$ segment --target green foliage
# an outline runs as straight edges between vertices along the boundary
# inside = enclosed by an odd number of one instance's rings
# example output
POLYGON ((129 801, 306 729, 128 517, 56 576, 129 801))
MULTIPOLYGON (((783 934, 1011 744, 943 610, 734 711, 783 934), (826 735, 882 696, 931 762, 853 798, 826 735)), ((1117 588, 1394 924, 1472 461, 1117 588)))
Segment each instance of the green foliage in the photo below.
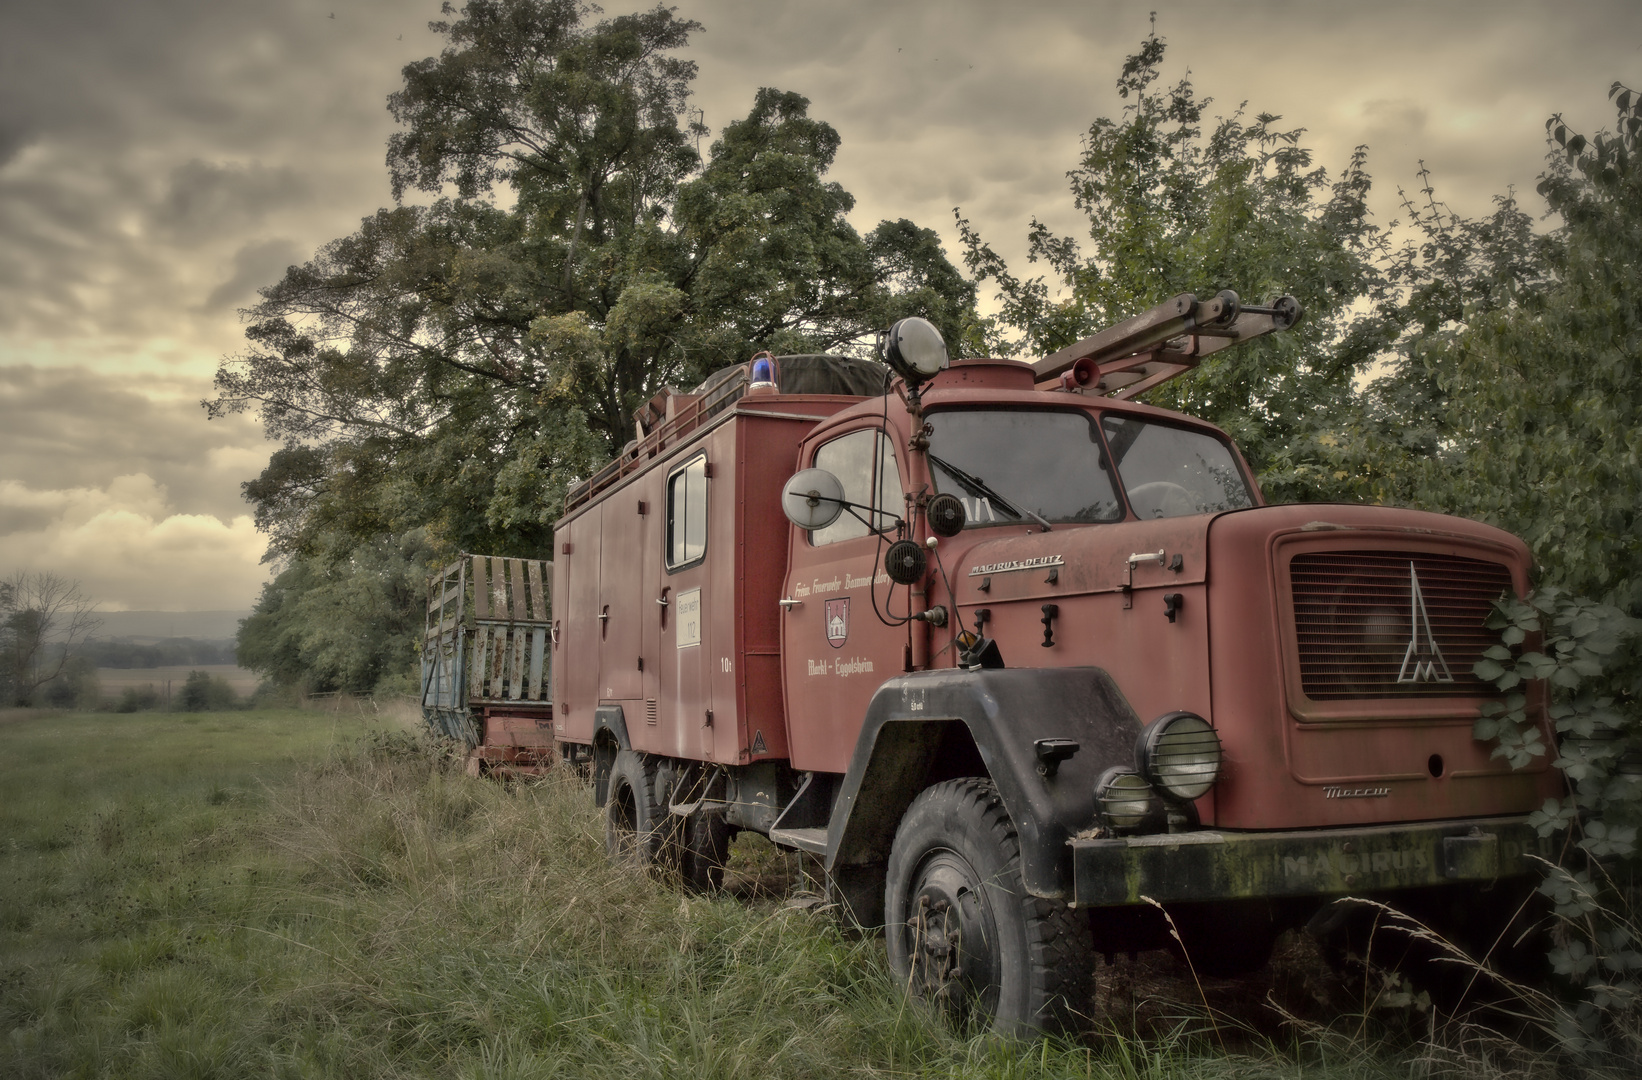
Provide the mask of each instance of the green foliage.
POLYGON ((1607 601, 1632 614, 1642 613, 1642 364, 1637 345, 1642 331, 1642 263, 1637 242, 1642 233, 1642 151, 1635 103, 1626 100, 1619 136, 1566 137, 1567 152, 1557 154, 1539 187, 1561 224, 1549 286, 1519 303, 1475 316, 1453 340, 1439 370, 1441 383, 1454 400, 1455 451, 1462 470, 1423 477, 1421 494, 1515 531, 1530 543, 1547 579, 1579 594, 1607 601))
POLYGON ((1487 650, 1474 673, 1508 693, 1505 701, 1486 708, 1476 727, 1477 738, 1497 741, 1496 752, 1518 769, 1550 754, 1570 783, 1569 797, 1549 800, 1530 817, 1542 836, 1562 836, 1566 842, 1560 863, 1549 866, 1541 892, 1551 900, 1562 930, 1551 958, 1555 972, 1581 991, 1579 1000, 1555 1016, 1562 1045, 1588 1059, 1635 1059, 1642 1054, 1642 929, 1636 917, 1642 906, 1642 851, 1636 843, 1642 812, 1642 620, 1547 585, 1529 601, 1510 599, 1499 603, 1489 625, 1501 631, 1502 643, 1487 650), (1537 721, 1546 692, 1557 744, 1550 748, 1537 721))
POLYGON ((126 687, 122 692, 120 697, 114 704, 114 712, 126 714, 157 709, 161 703, 159 692, 153 684, 145 684, 141 686, 126 687))
POLYGON ((1368 218, 1366 151, 1360 147, 1336 179, 1314 165, 1300 129, 1284 129, 1274 113, 1248 118, 1242 109, 1206 123, 1211 98, 1199 98, 1188 76, 1168 88, 1158 86, 1166 43, 1153 32, 1127 60, 1116 86, 1128 103, 1120 119, 1098 118, 1084 135, 1082 159, 1068 174, 1074 204, 1088 218, 1088 250, 1075 238, 1058 236, 1034 218, 1029 235, 1029 258, 1049 264, 1054 281, 1016 276, 965 219, 959 218, 967 265, 979 280, 995 282, 1003 308, 987 342, 999 353, 1045 355, 1184 291, 1206 296, 1230 287, 1255 304, 1287 292, 1300 299, 1306 314, 1297 329, 1208 357, 1197 370, 1146 394, 1145 401, 1207 418, 1232 432, 1274 499, 1316 498, 1339 492, 1343 479, 1309 464, 1304 451, 1309 435, 1349 400, 1354 374, 1372 357, 1346 328, 1354 305, 1383 296, 1386 283, 1377 259, 1383 240, 1368 218), (1020 336, 1008 340, 998 333, 1006 327, 1020 336))
POLYGON ((426 593, 426 573, 432 554, 424 533, 415 529, 398 538, 376 543, 340 544, 337 551, 292 558, 290 565, 266 586, 252 614, 242 623, 238 647, 238 662, 280 685, 304 685, 310 692, 343 691, 370 692, 380 680, 408 671, 417 659, 426 593))
POLYGON ((126 640, 90 640, 78 648, 77 655, 97 667, 128 669, 149 668, 195 664, 206 665, 233 664, 234 658, 232 642, 222 640, 200 640, 189 638, 169 638, 150 644, 139 644, 126 640))
POLYGON ((235 707, 238 703, 238 697, 230 684, 220 676, 214 676, 209 673, 196 670, 190 672, 177 697, 177 709, 187 712, 220 711, 235 707))
POLYGON ((77 653, 68 656, 61 671, 49 682, 43 685, 37 695, 43 704, 56 708, 96 709, 102 704, 102 696, 94 661, 85 655, 77 653))

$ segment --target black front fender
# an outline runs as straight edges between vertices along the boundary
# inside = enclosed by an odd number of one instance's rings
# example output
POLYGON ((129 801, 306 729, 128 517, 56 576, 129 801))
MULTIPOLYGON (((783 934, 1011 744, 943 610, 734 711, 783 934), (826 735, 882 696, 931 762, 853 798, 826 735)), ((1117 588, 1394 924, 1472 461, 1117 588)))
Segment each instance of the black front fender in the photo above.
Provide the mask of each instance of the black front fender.
POLYGON ((1094 783, 1110 764, 1130 764, 1141 722, 1112 679, 1102 668, 1081 668, 942 670, 913 673, 887 681, 875 694, 829 822, 827 869, 884 864, 902 814, 920 790, 951 775, 965 775, 976 754, 1000 793, 1020 839, 1023 885, 1035 896, 1072 899, 1071 836, 1095 823, 1094 783), (1039 739, 1070 739, 1081 747, 1050 776, 1041 771, 1035 745, 1039 739))

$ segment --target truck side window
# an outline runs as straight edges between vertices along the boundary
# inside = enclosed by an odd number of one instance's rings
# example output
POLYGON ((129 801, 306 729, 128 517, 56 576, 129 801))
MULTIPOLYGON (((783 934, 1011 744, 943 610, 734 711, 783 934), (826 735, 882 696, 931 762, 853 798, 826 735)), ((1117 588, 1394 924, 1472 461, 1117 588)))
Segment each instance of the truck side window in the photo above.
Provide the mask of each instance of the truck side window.
MULTIPOLYGON (((814 458, 814 466, 832 472, 842 483, 845 500, 874 508, 899 516, 903 511, 904 498, 892 442, 876 430, 860 430, 834 439, 820 447, 814 458)), ((868 526, 847 510, 836 522, 824 529, 811 531, 810 538, 812 545, 819 546, 869 535, 868 526)), ((878 517, 875 522, 881 528, 890 523, 890 518, 878 517)), ((856 511, 863 517, 873 518, 864 512, 856 511)))
POLYGON ((669 476, 667 488, 667 545, 666 562, 669 572, 699 563, 704 557, 707 533, 707 490, 706 459, 704 455, 692 460, 669 476))

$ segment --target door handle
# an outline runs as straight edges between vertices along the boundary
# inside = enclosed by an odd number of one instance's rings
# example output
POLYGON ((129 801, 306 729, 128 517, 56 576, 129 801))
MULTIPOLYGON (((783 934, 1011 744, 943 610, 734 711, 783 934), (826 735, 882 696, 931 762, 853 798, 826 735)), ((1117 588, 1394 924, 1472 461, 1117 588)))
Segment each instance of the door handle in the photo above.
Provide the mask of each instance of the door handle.
POLYGON ((803 601, 798 599, 789 598, 779 599, 778 604, 789 611, 795 607, 803 605, 803 601))

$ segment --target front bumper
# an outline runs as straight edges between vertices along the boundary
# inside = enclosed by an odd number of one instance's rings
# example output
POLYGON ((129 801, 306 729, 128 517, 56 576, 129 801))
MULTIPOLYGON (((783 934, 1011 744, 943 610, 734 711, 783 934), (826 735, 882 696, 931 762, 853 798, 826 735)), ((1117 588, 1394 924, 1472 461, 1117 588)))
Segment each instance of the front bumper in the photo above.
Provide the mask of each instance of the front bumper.
POLYGON ((1522 816, 1496 818, 1354 828, 1272 832, 1197 831, 1146 836, 1071 840, 1076 907, 1101 907, 1156 902, 1185 902, 1251 898, 1374 894, 1394 890, 1466 882, 1484 882, 1534 873, 1537 858, 1552 857, 1553 839, 1540 837, 1522 816))

